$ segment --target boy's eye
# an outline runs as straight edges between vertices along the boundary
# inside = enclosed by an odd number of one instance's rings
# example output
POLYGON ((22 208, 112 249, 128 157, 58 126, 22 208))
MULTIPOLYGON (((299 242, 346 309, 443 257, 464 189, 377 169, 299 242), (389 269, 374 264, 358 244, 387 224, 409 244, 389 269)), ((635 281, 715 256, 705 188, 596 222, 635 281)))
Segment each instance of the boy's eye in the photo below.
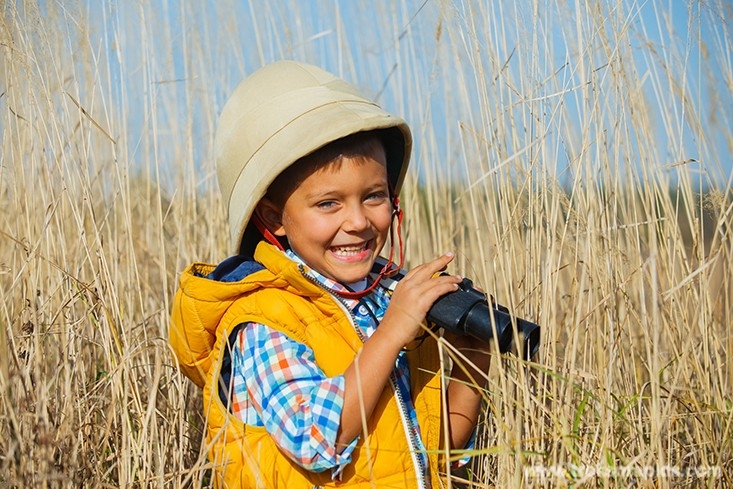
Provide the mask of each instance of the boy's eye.
POLYGON ((316 204, 316 208, 317 207, 321 209, 328 209, 336 205, 335 201, 321 201, 316 204))
POLYGON ((387 198, 387 194, 383 192, 374 192, 367 195, 366 200, 370 200, 372 201, 379 200, 379 201, 383 200, 387 198))

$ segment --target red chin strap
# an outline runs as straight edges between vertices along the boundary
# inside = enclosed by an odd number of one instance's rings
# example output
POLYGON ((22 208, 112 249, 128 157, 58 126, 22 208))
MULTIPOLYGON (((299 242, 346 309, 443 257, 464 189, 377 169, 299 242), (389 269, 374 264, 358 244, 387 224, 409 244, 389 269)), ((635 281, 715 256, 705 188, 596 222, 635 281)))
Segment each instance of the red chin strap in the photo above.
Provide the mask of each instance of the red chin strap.
POLYGON ((252 216, 251 220, 258 230, 267 241, 278 248, 278 249, 285 252, 285 249, 281 243, 275 235, 268 229, 257 215, 255 212, 252 216))
MULTIPOLYGON (((378 274, 375 280, 365 290, 354 292, 329 289, 334 293, 345 298, 352 299, 359 299, 367 295, 372 292, 383 278, 393 275, 401 270, 404 260, 404 253, 401 229, 404 213, 400 206, 399 196, 393 197, 393 208, 390 226, 390 253, 387 262, 378 274), (396 228, 397 242, 399 246, 399 264, 395 266, 393 259, 395 248, 395 219, 396 221, 396 228)), ((258 217, 255 213, 252 217, 253 223, 265 239, 282 251, 286 251, 278 239, 271 232, 258 217)))

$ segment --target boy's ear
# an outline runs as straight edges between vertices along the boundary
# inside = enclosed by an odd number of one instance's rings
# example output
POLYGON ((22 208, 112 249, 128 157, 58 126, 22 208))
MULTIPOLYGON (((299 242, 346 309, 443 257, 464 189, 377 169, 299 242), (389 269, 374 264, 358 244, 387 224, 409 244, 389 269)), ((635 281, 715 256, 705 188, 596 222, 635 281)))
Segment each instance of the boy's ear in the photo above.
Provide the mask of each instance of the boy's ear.
POLYGON ((276 204, 266 197, 263 197, 258 203, 254 211, 255 214, 270 232, 276 236, 285 236, 285 231, 282 225, 282 211, 276 204))

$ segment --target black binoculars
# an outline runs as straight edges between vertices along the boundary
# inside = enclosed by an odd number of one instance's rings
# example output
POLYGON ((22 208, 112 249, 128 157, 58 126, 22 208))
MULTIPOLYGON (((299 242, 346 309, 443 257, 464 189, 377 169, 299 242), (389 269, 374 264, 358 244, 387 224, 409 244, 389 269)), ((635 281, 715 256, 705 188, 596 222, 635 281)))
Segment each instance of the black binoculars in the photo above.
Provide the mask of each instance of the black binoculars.
POLYGON ((511 316, 507 308, 487 299, 486 294, 474 288, 471 279, 464 278, 456 291, 444 295, 437 299, 427 314, 426 318, 429 324, 435 327, 441 327, 449 331, 459 334, 469 335, 487 342, 496 338, 500 352, 505 353, 512 350, 512 344, 519 355, 526 360, 530 359, 538 352, 540 341, 540 326, 527 320, 511 316), (515 338, 514 331, 512 324, 516 320, 516 331, 520 338, 515 338))
MULTIPOLYGON (((474 287, 471 279, 463 278, 457 290, 444 295, 437 299, 427 313, 426 320, 431 327, 444 329, 462 335, 469 335, 486 342, 496 339, 500 353, 515 351, 525 360, 530 360, 538 352, 540 341, 540 326, 530 321, 512 316, 507 308, 488 299, 486 294, 474 287), (511 324, 516 322, 516 330, 511 324), (515 337, 515 331, 519 337, 515 337)), ((403 278, 406 272, 401 270, 388 278, 393 282, 386 285, 393 290, 397 282, 403 278)), ((384 266, 385 261, 380 257, 375 264, 375 269, 384 266)))

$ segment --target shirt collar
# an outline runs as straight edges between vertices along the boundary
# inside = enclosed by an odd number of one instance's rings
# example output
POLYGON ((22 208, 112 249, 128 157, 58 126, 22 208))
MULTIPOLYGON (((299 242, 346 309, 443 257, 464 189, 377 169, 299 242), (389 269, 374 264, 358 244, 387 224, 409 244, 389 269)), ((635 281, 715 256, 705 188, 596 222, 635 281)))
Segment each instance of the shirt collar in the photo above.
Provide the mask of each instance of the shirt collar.
MULTIPOLYGON (((285 253, 289 258, 298 264, 303 266, 305 271, 309 276, 317 281, 328 289, 338 293, 339 292, 360 291, 367 287, 367 278, 354 284, 354 288, 348 288, 342 284, 323 275, 310 267, 291 249, 287 249, 285 253)), ((358 302, 359 300, 343 298, 350 307, 354 307, 358 302)))

